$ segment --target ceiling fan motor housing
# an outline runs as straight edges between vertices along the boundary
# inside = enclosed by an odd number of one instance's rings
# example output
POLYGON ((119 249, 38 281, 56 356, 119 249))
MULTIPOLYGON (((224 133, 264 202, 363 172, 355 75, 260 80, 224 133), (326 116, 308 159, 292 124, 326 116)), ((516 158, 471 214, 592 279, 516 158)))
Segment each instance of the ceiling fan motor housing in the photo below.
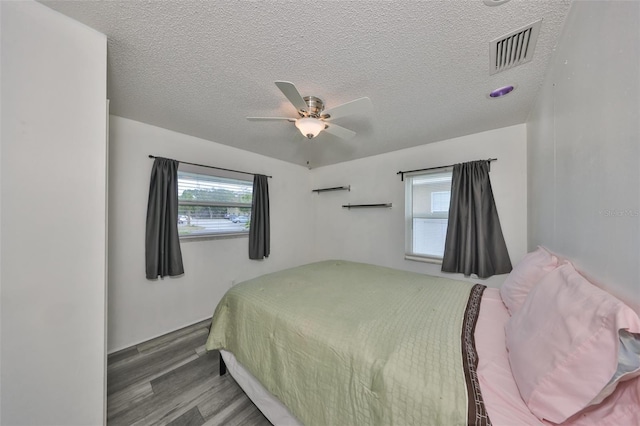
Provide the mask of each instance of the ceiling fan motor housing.
POLYGON ((306 103, 308 107, 308 111, 306 112, 299 111, 300 117, 307 117, 320 118, 320 114, 324 109, 324 102, 320 98, 313 96, 306 96, 303 98, 306 103))

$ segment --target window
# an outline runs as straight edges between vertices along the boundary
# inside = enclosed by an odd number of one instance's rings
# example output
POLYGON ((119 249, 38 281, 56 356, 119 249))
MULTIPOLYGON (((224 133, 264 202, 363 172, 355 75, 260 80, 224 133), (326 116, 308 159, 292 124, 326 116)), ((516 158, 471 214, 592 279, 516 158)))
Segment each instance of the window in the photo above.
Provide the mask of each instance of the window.
POLYGON ((431 213, 437 213, 448 212, 449 208, 450 200, 450 191, 438 191, 431 193, 431 213))
POLYGON ((450 201, 452 169, 448 169, 440 169, 436 171, 411 175, 405 175, 406 186, 405 190, 406 206, 405 210, 406 224, 406 258, 423 259, 429 259, 442 260, 447 229, 449 205, 450 201))
POLYGON ((250 181, 201 173, 188 170, 181 164, 178 173, 178 194, 179 212, 177 217, 179 234, 181 238, 228 235, 248 234, 251 213, 252 193, 253 183, 250 181))

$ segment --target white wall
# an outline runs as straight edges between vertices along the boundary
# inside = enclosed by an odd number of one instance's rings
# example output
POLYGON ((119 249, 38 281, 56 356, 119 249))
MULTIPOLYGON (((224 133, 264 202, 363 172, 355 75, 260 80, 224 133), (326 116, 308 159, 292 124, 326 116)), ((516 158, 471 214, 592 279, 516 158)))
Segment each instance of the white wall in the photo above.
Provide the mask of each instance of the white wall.
POLYGON ((579 269, 596 282, 630 303, 640 312, 640 60, 640 2, 599 2, 573 2, 554 58, 528 123, 529 221, 528 225, 529 249, 541 244, 573 261, 579 269))
MULTIPOLYGON (((440 166, 479 159, 498 158, 491 166, 490 176, 503 232, 512 262, 516 263, 526 252, 526 129, 524 124, 462 137, 311 170, 312 188, 321 188, 351 185, 351 192, 339 191, 314 194, 313 201, 316 226, 316 259, 339 258, 370 263, 434 275, 441 275, 456 279, 464 279, 463 274, 444 274, 440 272, 440 265, 405 260, 404 197, 404 185, 397 171, 440 166), (342 204, 383 203, 392 202, 392 209, 343 209, 342 204)), ((479 281, 491 286, 499 286, 506 276, 502 275, 479 281)))
POLYGON ((105 386, 104 375, 104 355, 106 240, 106 37, 37 3, 31 2, 1 2, 2 129, 1 136, 1 179, 2 189, 1 220, 1 337, 2 425, 97 425, 103 423, 105 386))
MULTIPOLYGON (((2 383, 1 376, 2 354, 2 308, 1 304, 2 286, 2 243, 1 245, 2 237, 2 198, 0 195, 0 425, 2 421, 2 383)), ((0 189, 2 186, 2 119, 3 118, 2 111, 2 102, 0 98, 0 189)), ((2 60, 0 59, 0 97, 2 92, 2 60)), ((0 7, 0 38, 2 34, 2 7, 0 7)), ((1 41, 0 39, 0 57, 2 52, 1 41)))
POLYGON ((310 207, 309 173, 306 168, 230 147, 115 116, 110 117, 109 268, 109 352, 127 347, 211 316, 216 305, 233 281, 238 282, 266 273, 311 262, 313 226, 310 207), (269 175, 274 176, 269 181, 271 225, 271 256, 264 261, 248 260, 248 237, 186 242, 181 243, 185 273, 182 277, 150 281, 145 278, 144 242, 146 213, 150 174, 153 160, 148 158, 149 154, 185 161, 269 175))
MULTIPOLYGON (((2 422, 2 382, 1 378, 2 374, 2 242, 2 198, 0 195, 0 425, 2 422)), ((0 188, 2 188, 2 120, 4 116, 2 114, 2 99, 0 98, 0 188)), ((1 41, 2 33, 2 7, 0 7, 0 56, 2 55, 2 39, 1 41)), ((0 57, 0 96, 2 93, 2 60, 0 57)))

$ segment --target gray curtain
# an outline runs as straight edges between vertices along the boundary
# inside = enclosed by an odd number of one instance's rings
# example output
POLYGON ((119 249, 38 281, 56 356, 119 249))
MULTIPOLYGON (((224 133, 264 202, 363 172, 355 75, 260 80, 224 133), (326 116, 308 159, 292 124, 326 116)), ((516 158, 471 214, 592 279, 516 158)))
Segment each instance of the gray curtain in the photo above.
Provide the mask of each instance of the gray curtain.
POLYGON ((269 194, 268 191, 268 180, 267 176, 261 175, 254 175, 252 203, 252 213, 249 234, 249 258, 259 260, 269 256, 270 252, 269 194))
POLYGON ((453 169, 450 207, 447 232, 442 267, 442 272, 451 272, 462 273, 466 276, 475 274, 482 279, 497 274, 502 274, 510 272, 512 267, 502 232, 489 178, 490 162, 485 160, 456 164, 453 169))
POLYGON ((151 174, 148 203, 146 225, 145 257, 146 261, 146 279, 153 279, 166 276, 176 276, 184 273, 177 225, 178 215, 178 183, 177 174, 179 162, 174 160, 163 158, 155 158, 151 174))

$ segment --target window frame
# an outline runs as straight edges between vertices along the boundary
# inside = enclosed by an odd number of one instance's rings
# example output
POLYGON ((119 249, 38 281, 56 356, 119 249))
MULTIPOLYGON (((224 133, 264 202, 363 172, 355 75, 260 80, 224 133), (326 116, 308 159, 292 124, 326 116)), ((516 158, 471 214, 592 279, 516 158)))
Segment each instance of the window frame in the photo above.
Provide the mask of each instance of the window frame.
MULTIPOLYGON (((442 263, 444 253, 440 256, 422 254, 414 252, 414 219, 418 218, 429 219, 446 219, 448 229, 448 216, 449 210, 443 211, 439 210, 435 211, 429 206, 429 213, 425 214, 418 214, 414 216, 413 210, 414 204, 414 179, 424 177, 431 175, 448 173, 450 180, 452 177, 453 167, 445 167, 432 170, 409 173, 405 174, 405 257, 406 260, 410 260, 438 264, 442 263)), ((431 194, 446 191, 431 191, 431 194)))
MULTIPOLYGON (((181 163, 178 170, 178 183, 181 178, 181 173, 187 173, 200 175, 215 178, 236 180, 247 184, 251 191, 253 197, 253 181, 245 175, 234 172, 215 169, 181 163)), ((197 233, 193 234, 179 235, 180 242, 185 242, 217 239, 240 238, 248 238, 249 232, 249 227, 244 230, 240 231, 197 233)), ((245 203, 241 202, 207 201, 194 201, 180 200, 180 193, 178 199, 179 217, 181 216, 180 207, 187 206, 219 207, 226 208, 238 208, 249 209, 249 221, 251 220, 252 212, 252 202, 245 203)))

